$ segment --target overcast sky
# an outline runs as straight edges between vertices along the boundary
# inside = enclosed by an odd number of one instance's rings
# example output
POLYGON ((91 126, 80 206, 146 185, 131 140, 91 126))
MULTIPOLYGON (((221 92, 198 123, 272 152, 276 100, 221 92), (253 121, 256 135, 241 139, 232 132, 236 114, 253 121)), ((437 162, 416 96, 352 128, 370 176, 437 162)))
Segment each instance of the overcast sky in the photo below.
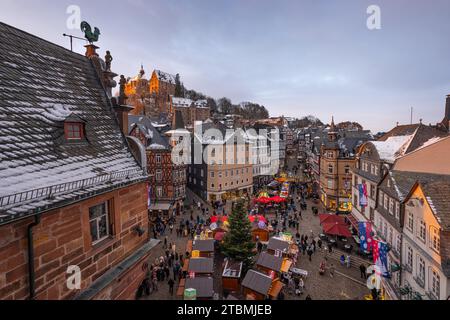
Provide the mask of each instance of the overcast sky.
MULTIPOLYGON (((410 106, 415 108, 415 122, 422 118, 425 123, 435 123, 443 119, 446 94, 450 94, 450 1, 446 0, 369 0, 327 0, 291 1, 273 0, 132 0, 108 1, 0 0, 0 21, 4 22, 69 48, 69 40, 62 37, 63 32, 83 37, 81 30, 68 30, 66 22, 69 16, 66 12, 68 5, 78 5, 81 9, 81 19, 101 29, 99 45, 101 56, 109 49, 114 57, 113 71, 128 77, 136 75, 142 62, 148 75, 156 68, 173 74, 180 73, 185 86, 217 98, 227 96, 234 102, 251 101, 266 105, 272 116, 279 115, 301 117, 312 113, 327 123, 334 114, 336 121, 357 121, 372 131, 388 130, 398 122, 406 124, 410 121, 410 106), (382 30, 370 31, 367 27, 367 7, 373 4, 380 6, 382 30)), ((84 53, 81 40, 76 42, 75 51, 84 53)))

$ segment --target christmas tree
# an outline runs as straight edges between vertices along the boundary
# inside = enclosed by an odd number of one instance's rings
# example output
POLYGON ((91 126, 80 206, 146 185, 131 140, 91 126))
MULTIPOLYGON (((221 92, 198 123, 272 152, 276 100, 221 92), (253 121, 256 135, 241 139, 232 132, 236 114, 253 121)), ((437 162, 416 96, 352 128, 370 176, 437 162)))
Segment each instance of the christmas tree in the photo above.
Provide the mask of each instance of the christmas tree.
POLYGON ((256 255, 255 247, 256 247, 252 240, 252 230, 250 221, 244 207, 244 203, 241 201, 235 205, 231 214, 228 218, 229 226, 229 231, 225 237, 221 249, 225 256, 236 261, 243 262, 248 268, 252 263, 252 258, 256 255))

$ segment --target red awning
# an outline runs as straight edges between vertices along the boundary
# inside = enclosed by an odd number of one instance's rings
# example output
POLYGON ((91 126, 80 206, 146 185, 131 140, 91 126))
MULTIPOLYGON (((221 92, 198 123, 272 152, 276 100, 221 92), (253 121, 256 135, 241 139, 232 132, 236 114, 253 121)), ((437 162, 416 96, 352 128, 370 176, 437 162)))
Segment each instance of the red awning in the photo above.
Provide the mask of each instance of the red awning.
POLYGON ((345 225, 345 219, 341 216, 336 215, 332 214, 320 214, 319 216, 320 222, 321 224, 328 223, 337 223, 345 225))
POLYGON ((348 225, 337 223, 324 223, 323 226, 324 233, 328 235, 332 235, 350 238, 352 235, 347 226, 348 225))

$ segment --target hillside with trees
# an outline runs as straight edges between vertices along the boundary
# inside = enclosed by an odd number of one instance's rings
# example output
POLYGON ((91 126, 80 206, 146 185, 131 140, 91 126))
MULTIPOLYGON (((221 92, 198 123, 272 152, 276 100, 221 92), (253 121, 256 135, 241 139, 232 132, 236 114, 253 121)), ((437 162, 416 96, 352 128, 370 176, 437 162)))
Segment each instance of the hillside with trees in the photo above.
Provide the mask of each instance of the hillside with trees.
POLYGON ((256 120, 269 118, 269 113, 266 107, 256 103, 248 102, 234 105, 230 98, 224 97, 217 100, 193 89, 186 89, 178 73, 176 76, 176 85, 175 96, 181 98, 187 98, 195 101, 200 100, 207 100, 207 105, 211 110, 211 116, 234 114, 239 115, 246 119, 256 120))

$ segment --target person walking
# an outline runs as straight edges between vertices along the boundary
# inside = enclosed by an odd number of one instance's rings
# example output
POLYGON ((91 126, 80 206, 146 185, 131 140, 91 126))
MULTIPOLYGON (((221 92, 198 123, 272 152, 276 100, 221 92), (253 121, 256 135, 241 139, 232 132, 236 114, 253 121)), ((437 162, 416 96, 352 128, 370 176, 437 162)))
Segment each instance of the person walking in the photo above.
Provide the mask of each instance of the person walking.
POLYGON ((341 255, 340 260, 341 266, 344 266, 345 264, 345 256, 343 255, 341 255))
POLYGON ((360 267, 361 278, 365 280, 367 280, 367 270, 365 265, 363 264, 361 264, 360 267))
POLYGON ((308 258, 309 256, 309 261, 312 262, 312 256, 314 252, 313 251, 312 246, 309 246, 307 250, 308 258))
POLYGON ((173 279, 172 278, 168 281, 169 289, 169 294, 173 296, 174 294, 174 285, 175 283, 173 279))
POLYGON ((350 255, 347 255, 346 260, 347 267, 348 269, 351 268, 351 259, 350 255))

